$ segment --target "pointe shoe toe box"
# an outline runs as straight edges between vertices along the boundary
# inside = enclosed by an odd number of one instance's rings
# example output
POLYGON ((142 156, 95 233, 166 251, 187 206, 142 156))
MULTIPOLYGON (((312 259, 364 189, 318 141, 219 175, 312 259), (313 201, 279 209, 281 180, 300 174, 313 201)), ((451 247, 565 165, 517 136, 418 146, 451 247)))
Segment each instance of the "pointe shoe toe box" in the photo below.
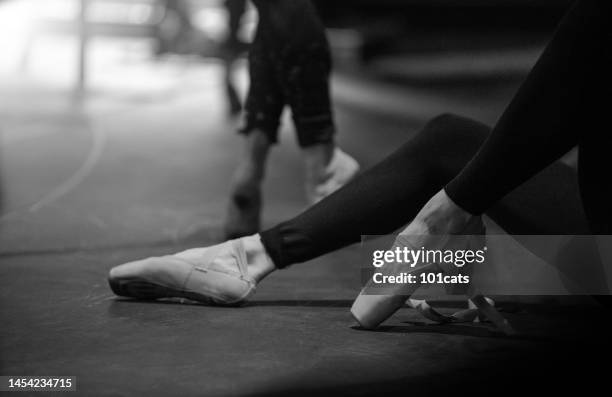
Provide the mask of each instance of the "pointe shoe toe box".
POLYGON ((241 303, 255 291, 255 282, 228 266, 214 261, 206 266, 174 256, 164 256, 144 259, 127 263, 111 269, 108 279, 110 286, 114 293, 120 296, 142 299, 155 299, 169 297, 182 297, 205 303, 214 303, 222 305, 233 305, 241 303))
POLYGON ((351 308, 351 313, 353 317, 363 329, 371 330, 375 329, 392 314, 399 308, 402 307, 407 297, 398 295, 369 295, 362 292, 355 300, 351 308))
POLYGON ((115 294, 119 296, 136 298, 141 299, 153 299, 173 296, 173 292, 181 283, 186 277, 190 269, 184 265, 184 261, 180 261, 170 256, 164 257, 153 257, 122 264, 111 269, 108 276, 109 285, 115 294), (168 268, 173 269, 168 272, 168 268))

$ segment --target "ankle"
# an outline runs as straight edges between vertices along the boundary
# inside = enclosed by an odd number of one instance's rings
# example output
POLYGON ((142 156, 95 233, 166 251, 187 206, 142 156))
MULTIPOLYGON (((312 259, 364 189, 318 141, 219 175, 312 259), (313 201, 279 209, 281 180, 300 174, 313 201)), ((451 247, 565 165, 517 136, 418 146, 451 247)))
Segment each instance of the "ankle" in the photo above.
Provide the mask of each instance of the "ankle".
POLYGON ((336 145, 332 142, 328 143, 315 145, 303 148, 302 152, 304 160, 306 175, 307 180, 318 182, 325 179, 326 175, 327 169, 333 158, 336 145))
POLYGON ((432 197, 415 218, 415 220, 420 221, 427 229, 429 234, 453 234, 460 233, 466 229, 473 222, 480 220, 480 216, 476 216, 466 211, 453 202, 451 198, 446 194, 445 190, 442 190, 432 197))
POLYGON ((258 234, 253 235, 242 238, 242 243, 246 252, 247 257, 248 269, 249 274, 256 282, 260 282, 264 278, 277 269, 265 249, 258 234))

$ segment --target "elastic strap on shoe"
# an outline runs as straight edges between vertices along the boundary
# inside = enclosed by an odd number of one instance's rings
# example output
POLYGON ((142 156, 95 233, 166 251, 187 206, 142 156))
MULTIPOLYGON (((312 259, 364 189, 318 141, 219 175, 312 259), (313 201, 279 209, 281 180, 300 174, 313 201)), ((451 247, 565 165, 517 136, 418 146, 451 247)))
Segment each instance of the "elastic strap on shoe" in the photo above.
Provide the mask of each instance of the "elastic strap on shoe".
MULTIPOLYGON (((431 321, 442 324, 447 323, 464 323, 475 322, 482 319, 479 318, 479 309, 470 301, 469 308, 455 312, 451 315, 444 315, 433 308, 426 300, 408 299, 407 303, 409 307, 413 308, 423 317, 431 321)), ((488 304, 494 307, 495 303, 492 299, 485 297, 488 304)))
POLYGON ((453 317, 444 315, 432 308, 426 300, 408 299, 407 303, 410 307, 415 309, 421 316, 427 319, 437 323, 448 323, 453 322, 453 317))
POLYGON ((247 259, 246 252, 243 245, 241 239, 231 240, 232 247, 232 251, 236 260, 240 274, 242 279, 254 285, 254 282, 248 274, 248 264, 247 259))

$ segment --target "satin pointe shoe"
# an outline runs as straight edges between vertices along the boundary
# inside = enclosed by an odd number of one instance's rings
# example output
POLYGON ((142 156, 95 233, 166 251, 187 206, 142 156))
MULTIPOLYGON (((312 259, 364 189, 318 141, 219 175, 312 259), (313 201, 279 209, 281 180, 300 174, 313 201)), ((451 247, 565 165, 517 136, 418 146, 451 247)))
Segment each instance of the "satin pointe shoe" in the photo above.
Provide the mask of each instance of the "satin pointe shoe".
MULTIPOLYGON (((424 317, 438 323, 456 323, 480 321, 486 319, 490 321, 505 334, 512 335, 516 333, 510 324, 495 308, 493 300, 484 296, 470 286, 456 287, 447 292, 454 294, 464 294, 469 297, 467 309, 459 311, 450 316, 444 315, 433 309, 426 300, 409 299, 421 286, 418 282, 411 284, 395 284, 393 293, 384 295, 376 294, 376 287, 373 280, 369 280, 355 301, 351 309, 352 315, 363 329, 375 329, 383 322, 406 303, 424 317)), ((399 236, 394 246, 417 249, 423 246, 444 250, 451 249, 465 249, 483 247, 485 230, 480 218, 474 218, 459 235, 439 236, 429 236, 429 240, 434 240, 434 246, 427 244, 428 236, 399 236)), ((392 263, 383 265, 382 271, 386 275, 396 275, 402 273, 413 274, 418 281, 420 274, 430 272, 452 275, 460 272, 458 267, 433 263, 423 264, 407 270, 405 266, 392 263)), ((471 274, 471 269, 469 265, 461 268, 461 274, 471 274)))
POLYGON ((233 240, 221 244, 205 248, 195 248, 172 255, 153 257, 128 263, 112 268, 109 273, 108 280, 110 287, 117 296, 151 300, 175 297, 188 299, 204 303, 234 306, 245 302, 255 291, 256 282, 248 275, 246 254, 241 240, 233 240))

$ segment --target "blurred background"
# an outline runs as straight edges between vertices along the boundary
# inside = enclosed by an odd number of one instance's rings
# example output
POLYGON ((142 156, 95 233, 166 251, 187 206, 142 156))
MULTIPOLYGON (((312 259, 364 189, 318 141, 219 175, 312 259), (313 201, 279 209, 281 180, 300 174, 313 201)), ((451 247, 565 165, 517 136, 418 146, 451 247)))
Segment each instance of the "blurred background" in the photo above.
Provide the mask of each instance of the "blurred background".
MULTIPOLYGON (((243 11, 236 0, 109 0, 1 0, 0 5, 0 167, 1 177, 0 250, 7 253, 139 241, 167 240, 202 229, 215 232, 224 214, 228 180, 237 155, 238 138, 234 135, 248 83, 245 55, 258 18, 250 4, 243 11), (240 22, 230 29, 233 20, 240 22)), ((569 1, 559 0, 336 0, 332 2, 320 0, 316 2, 327 27, 335 59, 335 71, 332 85, 342 145, 367 166, 381 158, 416 131, 429 118, 443 112, 457 112, 492 124, 538 55, 569 1)), ((269 225, 295 213, 304 207, 302 186, 293 182, 300 171, 294 144, 286 144, 277 149, 270 172, 265 219, 269 225)), ((285 123, 283 134, 293 143, 290 123, 285 123)))

